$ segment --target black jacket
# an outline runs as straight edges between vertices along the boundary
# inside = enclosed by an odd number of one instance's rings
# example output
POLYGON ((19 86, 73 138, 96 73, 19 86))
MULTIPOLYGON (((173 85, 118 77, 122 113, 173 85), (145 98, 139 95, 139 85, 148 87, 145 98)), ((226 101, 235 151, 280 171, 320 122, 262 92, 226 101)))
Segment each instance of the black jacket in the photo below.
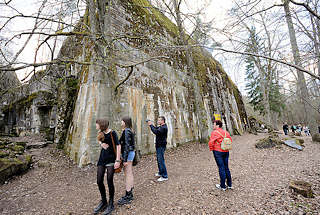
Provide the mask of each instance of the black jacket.
POLYGON ((127 162, 127 158, 128 158, 129 151, 134 151, 135 147, 135 145, 134 134, 130 128, 125 128, 125 129, 122 133, 120 140, 121 147, 121 151, 123 162, 127 162))
POLYGON ((165 147, 167 143, 167 137, 168 129, 166 124, 164 124, 164 125, 156 127, 152 125, 150 125, 151 130, 156 136, 156 147, 163 147, 163 146, 165 147))

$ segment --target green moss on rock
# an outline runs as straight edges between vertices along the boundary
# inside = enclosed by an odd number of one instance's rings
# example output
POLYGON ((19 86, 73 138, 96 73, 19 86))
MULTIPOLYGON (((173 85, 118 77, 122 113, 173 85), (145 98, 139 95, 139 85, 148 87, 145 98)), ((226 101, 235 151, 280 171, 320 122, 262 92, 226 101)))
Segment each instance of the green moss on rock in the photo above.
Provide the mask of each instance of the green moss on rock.
POLYGON ((4 183, 7 180, 12 177, 12 176, 21 174, 25 172, 29 169, 32 160, 30 157, 26 156, 21 160, 16 158, 11 159, 5 158, 0 158, 0 184, 4 183))
POLYGON ((9 156, 9 153, 5 151, 0 150, 0 158, 4 158, 9 156))
POLYGON ((25 159, 28 165, 30 165, 32 162, 32 156, 31 155, 27 155, 26 154, 25 159))
POLYGON ((178 34, 178 27, 168 18, 157 9, 152 6, 149 1, 145 0, 128 0, 128 5, 131 10, 137 15, 143 19, 144 23, 145 24, 152 27, 156 28, 156 27, 155 23, 167 30, 167 31, 171 36, 176 37, 178 34))
POLYGON ((23 146, 25 149, 27 142, 15 142, 15 144, 19 146, 23 146))
POLYGON ((13 151, 16 152, 23 152, 25 148, 26 147, 19 145, 17 145, 13 144, 15 145, 10 145, 8 148, 13 151))

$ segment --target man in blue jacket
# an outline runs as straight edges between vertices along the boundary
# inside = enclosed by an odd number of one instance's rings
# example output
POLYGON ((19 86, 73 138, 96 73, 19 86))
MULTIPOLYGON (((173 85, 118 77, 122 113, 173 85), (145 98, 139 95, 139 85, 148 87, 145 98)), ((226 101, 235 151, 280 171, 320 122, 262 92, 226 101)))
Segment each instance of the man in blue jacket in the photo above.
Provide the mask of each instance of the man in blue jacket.
POLYGON ((156 128, 149 119, 147 122, 150 127, 152 132, 156 135, 156 139, 155 143, 156 147, 157 160, 159 172, 154 175, 157 177, 161 177, 156 181, 160 182, 168 180, 168 176, 165 163, 164 154, 166 149, 167 141, 167 136, 168 130, 167 126, 165 122, 165 118, 164 116, 160 116, 157 121, 158 125, 156 128))

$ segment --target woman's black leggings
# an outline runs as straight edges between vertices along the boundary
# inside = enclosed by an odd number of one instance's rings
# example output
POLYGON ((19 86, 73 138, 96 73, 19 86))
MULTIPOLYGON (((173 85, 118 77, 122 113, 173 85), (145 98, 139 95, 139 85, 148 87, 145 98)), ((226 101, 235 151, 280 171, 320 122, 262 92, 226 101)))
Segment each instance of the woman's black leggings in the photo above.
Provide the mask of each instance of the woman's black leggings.
POLYGON ((107 168, 107 180, 109 192, 109 201, 113 201, 114 197, 115 190, 113 181, 114 171, 114 166, 98 166, 97 173, 97 182, 101 196, 101 200, 105 202, 107 202, 106 196, 106 192, 104 184, 104 175, 107 168))

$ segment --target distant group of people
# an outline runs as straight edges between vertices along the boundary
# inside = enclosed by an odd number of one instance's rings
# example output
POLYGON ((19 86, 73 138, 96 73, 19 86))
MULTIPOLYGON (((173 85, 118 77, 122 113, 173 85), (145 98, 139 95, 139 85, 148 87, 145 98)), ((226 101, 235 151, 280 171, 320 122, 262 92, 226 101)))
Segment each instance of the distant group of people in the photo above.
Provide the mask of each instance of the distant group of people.
MULTIPOLYGON (((100 144, 101 148, 99 159, 97 165, 97 184, 100 192, 101 200, 98 205, 94 208, 94 215, 102 211, 103 211, 103 215, 111 214, 114 209, 114 198, 115 190, 113 178, 114 178, 114 173, 123 166, 125 178, 125 195, 118 200, 118 205, 130 204, 133 199, 134 178, 133 173, 133 162, 136 155, 135 146, 134 132, 132 128, 132 121, 130 117, 124 117, 121 121, 122 133, 119 139, 116 131, 109 128, 109 121, 106 119, 96 119, 96 129, 99 130, 97 137, 98 143, 100 144), (109 194, 109 201, 107 201, 106 191, 104 183, 104 176, 107 172, 107 182, 109 194)), ((227 189, 233 189, 231 175, 228 164, 229 154, 229 148, 225 148, 224 142, 225 143, 230 145, 232 142, 230 134, 222 129, 222 122, 219 120, 215 120, 209 143, 208 143, 210 151, 213 151, 213 155, 219 170, 220 184, 216 184, 216 188, 224 191, 227 189)), ((168 130, 165 117, 164 116, 160 116, 157 121, 158 126, 153 125, 151 120, 146 121, 152 132, 156 135, 155 142, 158 168, 158 172, 155 173, 158 182, 168 181, 168 175, 165 163, 164 154, 166 150, 168 130)))
MULTIPOLYGON (((293 134, 297 134, 298 133, 302 135, 303 131, 304 132, 306 136, 310 136, 310 130, 307 125, 302 126, 301 124, 295 125, 296 124, 292 124, 290 128, 293 134)), ((285 135, 288 135, 289 131, 289 127, 288 123, 284 123, 283 126, 283 130, 285 135)))

